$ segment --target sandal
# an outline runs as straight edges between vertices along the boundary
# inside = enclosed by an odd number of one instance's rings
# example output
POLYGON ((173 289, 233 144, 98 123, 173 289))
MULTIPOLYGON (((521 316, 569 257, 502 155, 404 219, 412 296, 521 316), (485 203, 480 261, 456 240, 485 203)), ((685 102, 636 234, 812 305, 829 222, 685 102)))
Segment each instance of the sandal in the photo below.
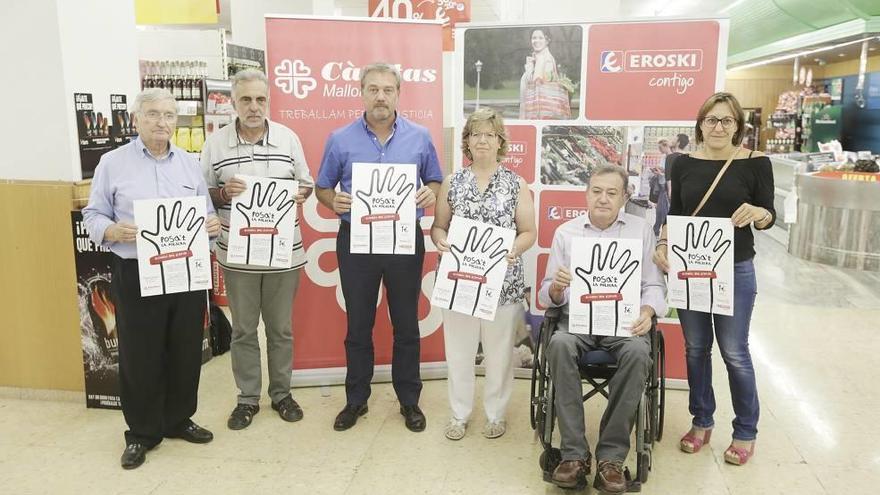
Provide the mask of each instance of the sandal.
POLYGON ((751 440, 749 451, 743 448, 735 447, 732 443, 724 453, 724 459, 727 463, 740 466, 746 464, 751 457, 753 456, 755 447, 755 442, 751 440))
POLYGON ((695 430, 693 427, 689 432, 680 439, 679 446, 681 451, 688 453, 698 453, 703 446, 708 443, 711 437, 712 429, 704 429, 703 432, 702 439, 695 434, 695 430))
POLYGON ((446 438, 456 441, 462 439, 465 435, 467 426, 467 422, 451 418, 448 423, 445 429, 445 434, 446 438))
POLYGON ((506 431, 506 420, 499 420, 497 421, 491 421, 487 422, 483 430, 483 434, 486 438, 491 439, 498 438, 504 435, 506 431))

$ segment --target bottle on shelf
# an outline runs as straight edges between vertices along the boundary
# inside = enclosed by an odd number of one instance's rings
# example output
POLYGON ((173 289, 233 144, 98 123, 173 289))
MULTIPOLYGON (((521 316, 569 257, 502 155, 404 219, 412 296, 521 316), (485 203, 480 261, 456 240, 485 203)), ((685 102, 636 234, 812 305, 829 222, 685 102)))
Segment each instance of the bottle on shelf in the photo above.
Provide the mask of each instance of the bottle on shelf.
POLYGON ((192 90, 193 86, 192 63, 190 62, 184 62, 183 65, 184 66, 183 73, 184 88, 183 93, 183 98, 189 100, 193 100, 192 90))

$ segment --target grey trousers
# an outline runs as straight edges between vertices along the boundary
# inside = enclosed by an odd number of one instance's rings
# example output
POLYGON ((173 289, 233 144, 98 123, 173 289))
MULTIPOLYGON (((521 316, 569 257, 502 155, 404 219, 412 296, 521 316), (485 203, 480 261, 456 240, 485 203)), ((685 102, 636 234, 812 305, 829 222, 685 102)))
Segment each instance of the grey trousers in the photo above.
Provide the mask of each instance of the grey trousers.
POLYGON ((552 335, 547 351, 551 376, 555 389, 555 403, 557 420, 561 437, 561 452, 563 460, 585 459, 589 452, 589 445, 586 439, 582 384, 577 364, 579 356, 588 350, 603 349, 615 356, 618 363, 618 370, 610 381, 608 403, 601 421, 599 438, 595 453, 598 460, 607 461, 624 461, 630 448, 630 435, 636 419, 637 408, 643 394, 651 363, 649 335, 626 338, 616 337, 601 337, 567 333, 567 322, 563 321, 556 333, 552 335))
POLYGON ((224 269, 224 277, 232 318, 231 360, 235 382, 240 391, 237 403, 257 405, 260 399, 262 385, 261 352, 258 339, 257 329, 261 313, 265 324, 269 383, 268 393, 271 400, 276 403, 290 394, 292 355, 292 308, 294 296, 299 283, 300 269, 277 273, 248 273, 224 269))

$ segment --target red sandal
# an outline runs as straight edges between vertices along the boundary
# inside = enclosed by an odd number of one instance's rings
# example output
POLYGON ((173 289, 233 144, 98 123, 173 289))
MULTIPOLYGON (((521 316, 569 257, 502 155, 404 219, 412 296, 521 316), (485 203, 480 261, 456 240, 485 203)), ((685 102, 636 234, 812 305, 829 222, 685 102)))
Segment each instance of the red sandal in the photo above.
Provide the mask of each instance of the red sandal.
POLYGON ((732 444, 728 447, 724 454, 724 458, 725 462, 735 465, 743 465, 747 463, 749 459, 754 455, 755 443, 753 440, 749 450, 736 447, 732 444))
POLYGON ((687 453, 695 453, 699 452, 703 445, 707 444, 711 437, 712 429, 703 430, 702 438, 695 435, 692 428, 688 433, 681 438, 679 444, 680 450, 687 453))

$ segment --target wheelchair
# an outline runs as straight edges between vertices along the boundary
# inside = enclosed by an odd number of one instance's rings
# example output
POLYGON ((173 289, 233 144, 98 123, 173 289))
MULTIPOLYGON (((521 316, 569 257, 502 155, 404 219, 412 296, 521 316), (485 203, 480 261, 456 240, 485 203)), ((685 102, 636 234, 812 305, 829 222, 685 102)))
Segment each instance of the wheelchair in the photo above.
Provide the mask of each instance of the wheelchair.
MULTIPOLYGON (((663 334, 657 330, 655 317, 650 333, 652 363, 645 390, 638 407, 635 428, 636 475, 634 479, 628 467, 624 471, 628 486, 627 492, 640 492, 642 483, 646 482, 652 466, 652 449, 655 441, 659 442, 662 438, 665 406, 665 347, 663 334)), ((562 313, 561 308, 551 308, 546 311, 538 336, 532 371, 530 416, 531 426, 535 430, 543 448, 539 461, 544 481, 551 482, 552 473, 561 461, 561 451, 551 445, 555 421, 554 388, 546 351, 562 313)), ((582 379, 592 387, 583 397, 584 402, 598 394, 608 398, 608 385, 617 368, 616 360, 611 354, 603 350, 592 350, 580 355, 579 368, 582 379)))

